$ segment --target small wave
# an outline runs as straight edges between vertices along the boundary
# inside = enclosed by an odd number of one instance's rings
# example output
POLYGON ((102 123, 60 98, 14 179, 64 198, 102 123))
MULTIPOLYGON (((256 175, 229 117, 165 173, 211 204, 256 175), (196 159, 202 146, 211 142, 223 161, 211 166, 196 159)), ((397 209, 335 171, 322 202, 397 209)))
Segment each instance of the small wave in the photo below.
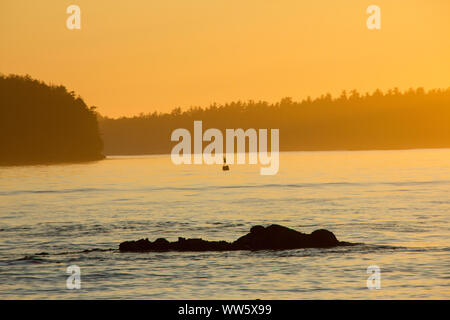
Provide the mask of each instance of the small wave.
POLYGON ((28 264, 33 264, 54 263, 58 263, 62 261, 55 261, 52 257, 60 256, 73 255, 81 255, 88 254, 96 252, 115 252, 119 250, 117 249, 109 248, 105 249, 97 248, 88 249, 72 251, 56 252, 57 253, 41 252, 35 254, 27 255, 20 258, 8 260, 1 260, 0 265, 5 265, 28 264))
POLYGON ((446 180, 435 180, 431 181, 415 181, 393 182, 332 182, 310 183, 284 184, 261 184, 221 185, 199 186, 166 187, 147 188, 140 191, 201 191, 216 190, 239 189, 264 189, 279 188, 283 189, 290 188, 294 189, 301 188, 316 188, 325 187, 348 186, 354 186, 358 187, 365 186, 383 185, 400 186, 414 186, 440 184, 450 184, 450 181, 446 180))
POLYGON ((430 181, 406 181, 390 182, 380 183, 382 184, 398 186, 418 186, 423 185, 450 184, 450 181, 448 180, 432 180, 430 181))
POLYGON ((37 253, 32 256, 56 256, 63 255, 80 254, 96 252, 101 252, 118 251, 115 249, 109 248, 107 249, 96 248, 92 249, 88 249, 73 251, 67 251, 54 253, 44 252, 37 253))
POLYGON ((2 196, 14 195, 29 194, 66 194, 70 193, 91 192, 98 192, 113 191, 112 189, 92 188, 75 188, 77 189, 73 189, 51 190, 17 190, 4 192, 0 192, 1 197, 2 196))
MULTIPOLYGON (((442 184, 450 184, 450 181, 446 180, 434 180, 430 181, 410 181, 388 182, 332 182, 310 183, 284 184, 252 184, 230 185, 176 186, 160 187, 148 187, 136 189, 104 188, 80 188, 56 190, 22 190, 4 191, 0 192, 0 196, 6 196, 26 194, 60 194, 83 193, 110 192, 134 191, 139 192, 170 191, 205 191, 216 190, 239 189, 264 189, 279 188, 283 189, 290 188, 318 188, 325 187, 348 186, 354 186, 358 187, 363 186, 386 185, 403 187, 408 186, 414 186, 442 184)), ((130 199, 116 199, 116 201, 126 201, 130 199)))
POLYGON ((26 264, 30 263, 34 264, 38 264, 47 262, 48 260, 45 259, 35 255, 27 255, 25 256, 17 259, 7 260, 0 261, 1 264, 7 264, 5 265, 16 264, 26 264))
POLYGON ((20 227, 12 227, 0 228, 0 232, 27 232, 33 229, 31 228, 33 227, 26 226, 22 226, 20 227))
MULTIPOLYGON (((178 254, 189 255, 193 258, 198 259, 205 257, 210 257, 213 252, 221 255, 250 255, 256 257, 265 257, 270 256, 275 258, 304 257, 312 257, 348 254, 371 254, 379 252, 399 252, 403 253, 426 252, 446 252, 450 251, 449 247, 440 248, 434 247, 421 248, 411 247, 382 245, 378 245, 359 243, 353 243, 346 246, 342 246, 330 248, 306 248, 298 249, 276 250, 238 251, 213 251, 206 254, 203 252, 153 252, 149 254, 156 256, 160 259, 168 259, 177 258, 178 254)), ((95 248, 89 249, 51 253, 47 252, 41 252, 31 255, 27 255, 21 258, 12 260, 0 261, 0 263, 5 265, 29 263, 36 264, 55 262, 51 257, 55 256, 80 255, 76 260, 85 259, 93 259, 88 256, 82 256, 94 253, 100 253, 104 252, 119 253, 120 251, 114 248, 95 248)), ((133 260, 148 259, 148 254, 144 255, 133 255, 133 260)), ((129 260, 129 256, 123 255, 124 260, 129 260)))
POLYGON ((251 185, 253 184, 245 185, 213 185, 209 186, 189 187, 176 187, 158 188, 158 191, 165 190, 193 191, 211 190, 236 189, 256 189, 279 188, 307 188, 325 186, 348 185, 360 185, 359 183, 339 182, 329 182, 327 183, 310 183, 288 184, 259 184, 251 185))

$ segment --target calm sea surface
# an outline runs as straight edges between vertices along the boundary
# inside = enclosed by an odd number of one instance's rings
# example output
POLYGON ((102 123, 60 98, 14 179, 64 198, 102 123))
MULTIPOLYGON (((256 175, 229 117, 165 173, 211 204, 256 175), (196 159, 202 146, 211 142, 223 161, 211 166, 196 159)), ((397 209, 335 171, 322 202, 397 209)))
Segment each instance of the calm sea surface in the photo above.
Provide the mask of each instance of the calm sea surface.
POLYGON ((407 299, 450 298, 450 149, 433 150, 346 152, 295 152, 280 154, 280 172, 274 176, 259 176, 259 165, 233 165, 230 172, 222 172, 220 166, 194 165, 174 166, 169 156, 111 157, 103 161, 83 164, 13 167, 0 167, 0 299, 107 299, 111 298, 138 299, 336 299, 407 299), (249 252, 167 253, 119 253, 117 249, 120 241, 163 237, 175 241, 178 236, 233 240, 247 232, 253 224, 281 224, 305 232, 324 227, 335 233, 338 239, 362 244, 352 247, 249 252), (81 267, 81 290, 66 290, 67 268, 70 264, 81 267), (381 289, 371 290, 366 288, 367 268, 372 264, 381 268, 381 289))

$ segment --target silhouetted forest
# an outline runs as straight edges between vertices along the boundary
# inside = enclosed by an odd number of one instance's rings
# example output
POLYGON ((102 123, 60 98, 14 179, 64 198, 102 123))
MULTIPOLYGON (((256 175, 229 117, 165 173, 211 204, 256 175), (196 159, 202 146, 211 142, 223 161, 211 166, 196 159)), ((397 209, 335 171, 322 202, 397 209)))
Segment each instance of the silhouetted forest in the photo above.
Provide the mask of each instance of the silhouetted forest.
POLYGON ((421 88, 401 92, 396 89, 385 92, 378 90, 372 93, 361 94, 354 90, 349 93, 344 91, 339 97, 333 98, 329 93, 315 99, 308 98, 300 102, 287 98, 272 104, 262 101, 234 102, 222 105, 214 104, 207 108, 193 107, 185 111, 177 108, 170 113, 157 113, 114 119, 103 117, 96 112, 94 107, 88 107, 82 99, 62 86, 48 85, 40 81, 16 75, 0 76, 0 164, 13 164, 95 160, 103 158, 102 153, 103 143, 99 133, 99 123, 105 146, 105 153, 112 155, 169 153, 176 142, 169 141, 172 131, 178 128, 187 128, 192 132, 194 120, 203 120, 203 131, 209 128, 218 128, 224 132, 228 128, 276 128, 280 129, 280 151, 311 150, 361 150, 384 149, 433 148, 450 147, 450 88, 426 91, 421 88))
POLYGON ((177 128, 186 128, 193 133, 193 120, 203 120, 203 130, 210 128, 219 128, 224 134, 226 128, 280 128, 280 151, 318 150, 361 150, 384 149, 435 148, 450 147, 450 88, 443 90, 438 89, 429 91, 419 88, 401 92, 397 89, 382 92, 378 90, 370 94, 361 94, 355 90, 348 93, 344 91, 339 97, 333 98, 329 93, 316 99, 308 98, 298 103, 289 98, 284 98, 280 102, 272 104, 261 101, 235 102, 222 105, 215 104, 205 109, 196 107, 183 112, 179 107, 168 113, 157 113, 114 119, 100 117, 100 125, 105 144, 105 153, 112 155, 169 153, 176 142, 170 142, 171 132, 177 128))
POLYGON ((74 92, 68 92, 64 86, 58 86, 48 85, 33 78, 14 75, 6 76, 0 75, 0 164, 24 164, 75 161, 83 161, 94 160, 103 158, 102 153, 103 144, 100 137, 96 113, 93 107, 89 108, 81 98, 75 96, 74 92))

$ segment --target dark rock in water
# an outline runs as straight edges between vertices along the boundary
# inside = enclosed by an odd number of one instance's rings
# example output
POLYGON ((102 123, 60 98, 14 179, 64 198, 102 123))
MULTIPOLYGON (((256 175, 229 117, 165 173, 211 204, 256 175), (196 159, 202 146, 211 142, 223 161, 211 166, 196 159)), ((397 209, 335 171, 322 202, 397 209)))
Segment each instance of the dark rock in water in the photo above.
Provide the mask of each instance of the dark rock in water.
POLYGON ((178 241, 170 242, 163 238, 159 238, 153 242, 147 239, 143 239, 135 241, 125 241, 120 244, 119 250, 123 252, 178 251, 220 251, 243 250, 278 250, 308 248, 324 248, 351 245, 351 243, 339 241, 332 232, 324 229, 317 230, 308 235, 286 227, 278 225, 272 225, 265 227, 257 225, 251 228, 249 233, 232 242, 220 241, 209 241, 201 239, 192 239, 178 238, 178 241))
POLYGON ((257 250, 263 250, 268 249, 277 250, 286 249, 307 248, 320 247, 318 248, 338 246, 339 242, 334 235, 334 234, 326 230, 317 230, 310 234, 305 234, 283 226, 277 225, 272 225, 266 228, 259 226, 252 227, 249 233, 233 242, 232 246, 240 249, 257 250))

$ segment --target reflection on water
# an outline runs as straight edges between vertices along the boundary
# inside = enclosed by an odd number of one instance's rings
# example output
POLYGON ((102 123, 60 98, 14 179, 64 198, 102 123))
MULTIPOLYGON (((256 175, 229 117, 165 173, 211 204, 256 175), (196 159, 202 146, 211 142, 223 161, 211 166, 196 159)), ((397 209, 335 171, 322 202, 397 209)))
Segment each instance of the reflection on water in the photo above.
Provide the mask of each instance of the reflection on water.
POLYGON ((221 166, 174 166, 168 156, 114 157, 95 163, 46 166, 0 167, 0 298, 151 298, 155 299, 234 298, 277 298, 300 299, 325 298, 450 298, 450 221, 450 150, 431 150, 350 152, 304 152, 280 153, 280 172, 274 176, 259 176, 259 166, 232 165, 230 172, 223 172, 221 166), (281 251, 197 253, 119 253, 116 249, 122 240, 164 237, 174 241, 179 236, 232 240, 247 232, 252 225, 277 223, 307 232, 323 227, 333 231, 340 240, 363 243, 357 246, 332 249, 310 249, 281 251), (73 264, 81 266, 81 290, 66 290, 66 267, 73 264), (366 289, 367 267, 373 264, 380 266, 382 274, 381 290, 366 289))

